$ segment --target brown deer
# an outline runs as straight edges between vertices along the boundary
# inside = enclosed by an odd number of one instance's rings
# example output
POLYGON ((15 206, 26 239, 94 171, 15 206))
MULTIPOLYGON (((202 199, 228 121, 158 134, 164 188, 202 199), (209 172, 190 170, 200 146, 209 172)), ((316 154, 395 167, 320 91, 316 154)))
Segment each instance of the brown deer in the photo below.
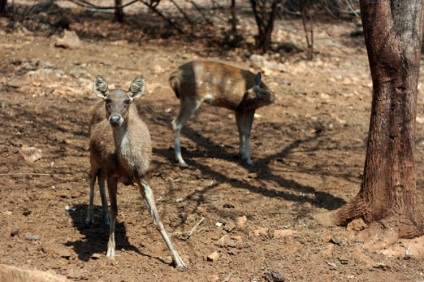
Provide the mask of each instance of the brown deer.
POLYGON ((118 210, 117 203, 117 186, 120 181, 127 186, 137 182, 140 192, 151 215, 155 226, 162 236, 171 254, 174 263, 177 268, 187 267, 173 246, 167 234, 157 211, 152 190, 145 179, 149 169, 152 150, 149 130, 140 117, 133 101, 144 94, 145 80, 143 76, 139 76, 134 79, 128 91, 117 89, 110 91, 107 82, 100 76, 96 76, 94 80, 94 93, 104 100, 96 104, 92 112, 90 126, 90 161, 91 165, 90 176, 90 199, 86 223, 92 223, 94 185, 97 179, 99 184, 103 207, 103 211, 107 213, 107 204, 104 185, 106 179, 110 202, 110 210, 108 214, 110 225, 110 232, 107 253, 108 258, 115 256, 115 227, 118 210))
POLYGON ((263 106, 274 103, 276 97, 261 80, 261 73, 259 72, 255 75, 249 71, 232 66, 217 62, 199 61, 192 61, 178 67, 170 76, 169 81, 172 88, 176 95, 180 100, 180 107, 178 115, 172 122, 172 126, 174 133, 174 144, 175 156, 179 163, 185 166, 186 164, 181 155, 180 142, 180 131, 186 122, 200 106, 203 101, 214 106, 223 107, 235 111, 235 116, 239 134, 239 153, 242 160, 246 160, 248 165, 253 165, 250 153, 250 137, 255 110, 263 106))

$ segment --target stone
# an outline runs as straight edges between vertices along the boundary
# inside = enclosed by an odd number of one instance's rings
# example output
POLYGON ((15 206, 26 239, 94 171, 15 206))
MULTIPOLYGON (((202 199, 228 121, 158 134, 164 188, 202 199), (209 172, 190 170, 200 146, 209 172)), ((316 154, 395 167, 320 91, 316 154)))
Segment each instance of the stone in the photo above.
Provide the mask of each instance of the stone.
POLYGON ((275 230, 273 234, 276 239, 282 238, 284 237, 291 236, 297 233, 297 231, 289 229, 286 229, 282 230, 275 230))
POLYGON ((216 251, 213 252, 207 256, 207 260, 213 262, 217 261, 219 258, 219 253, 216 251))
POLYGON ((21 153, 25 160, 26 161, 31 163, 41 159, 42 155, 42 151, 41 150, 34 147, 28 147, 27 145, 23 145, 21 149, 21 153))
POLYGON ((247 222, 247 217, 245 216, 241 216, 242 217, 238 217, 236 220, 236 227, 241 229, 245 227, 247 222))
POLYGON ((268 234, 269 228, 264 227, 260 227, 260 228, 253 230, 254 235, 257 236, 266 236, 268 234))
POLYGON ((75 31, 69 31, 65 29, 64 31, 64 35, 62 38, 58 38, 55 43, 55 47, 58 47, 68 49, 77 49, 81 47, 83 45, 82 44, 78 36, 75 31))
POLYGON ((43 271, 33 270, 0 264, 0 281, 5 281, 24 282, 28 281, 35 282, 47 282, 45 281, 54 282, 66 282, 70 281, 64 276, 56 274, 52 271, 47 272, 43 271))

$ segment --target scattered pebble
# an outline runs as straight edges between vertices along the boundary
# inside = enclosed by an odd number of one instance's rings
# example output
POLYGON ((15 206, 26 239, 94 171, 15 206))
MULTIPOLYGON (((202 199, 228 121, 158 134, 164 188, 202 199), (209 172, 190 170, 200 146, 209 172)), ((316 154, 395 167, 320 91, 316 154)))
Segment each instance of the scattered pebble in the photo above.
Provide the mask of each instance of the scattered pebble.
POLYGON ((266 236, 268 234, 269 228, 263 227, 253 230, 254 235, 257 236, 266 236))
POLYGON ((342 240, 339 238, 335 236, 333 236, 330 240, 331 243, 338 245, 342 244, 342 240))
POLYGON ((89 257, 92 259, 99 259, 103 256, 99 253, 94 253, 89 257))
POLYGON ((285 277, 284 276, 281 272, 273 270, 272 271, 265 273, 263 277, 267 282, 283 282, 285 281, 285 277))
POLYGON ((237 228, 240 228, 241 229, 245 227, 247 222, 247 217, 245 216, 240 216, 242 217, 238 217, 236 220, 236 224, 237 228))
POLYGON ((28 147, 27 145, 23 145, 21 149, 21 153, 25 160, 25 161, 30 162, 34 162, 42 158, 42 152, 41 150, 34 147, 28 147))
POLYGON ((228 232, 230 232, 234 230, 236 226, 233 221, 230 221, 226 223, 225 224, 223 229, 228 232))
POLYGON ((35 241, 40 239, 40 236, 39 235, 35 235, 30 232, 26 232, 25 235, 25 239, 30 240, 31 240, 35 241))
POLYGON ((217 261, 219 258, 219 253, 216 251, 213 252, 207 256, 207 260, 213 262, 217 261))
POLYGON ((338 258, 339 262, 343 265, 348 264, 349 260, 346 256, 341 256, 339 257, 338 258))
POLYGON ((58 38, 55 43, 55 47, 59 47, 67 49, 76 49, 80 48, 82 44, 78 36, 75 31, 69 31, 65 29, 64 31, 64 35, 62 38, 58 38))
POLYGON ((276 239, 285 237, 293 235, 297 233, 297 231, 289 229, 285 229, 283 230, 275 230, 273 234, 276 239))

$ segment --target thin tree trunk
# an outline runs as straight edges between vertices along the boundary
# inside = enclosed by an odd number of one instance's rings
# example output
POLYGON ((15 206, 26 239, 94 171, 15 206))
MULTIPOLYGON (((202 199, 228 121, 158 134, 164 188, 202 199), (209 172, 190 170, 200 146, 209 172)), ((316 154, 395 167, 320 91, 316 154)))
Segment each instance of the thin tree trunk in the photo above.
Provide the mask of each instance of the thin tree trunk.
POLYGON ((115 20, 119 22, 123 22, 124 18, 124 13, 122 5, 122 0, 115 0, 115 11, 114 16, 115 14, 115 20))
POLYGON ((237 25, 236 8, 236 2, 235 0, 231 0, 231 9, 230 7, 231 15, 231 25, 232 29, 231 29, 234 34, 237 34, 237 25))
POLYGON ((0 0, 0 16, 6 16, 6 11, 7 13, 6 9, 7 5, 7 0, 0 0))
POLYGON ((353 219, 361 217, 368 223, 378 223, 386 229, 391 229, 397 231, 399 237, 410 238, 424 234, 423 215, 417 200, 416 178, 414 157, 417 90, 420 62, 420 54, 422 38, 423 10, 423 0, 361 0, 360 4, 363 27, 373 85, 373 93, 372 108, 363 180, 360 191, 352 201, 338 211, 336 215, 336 223, 342 225, 346 224, 353 219))

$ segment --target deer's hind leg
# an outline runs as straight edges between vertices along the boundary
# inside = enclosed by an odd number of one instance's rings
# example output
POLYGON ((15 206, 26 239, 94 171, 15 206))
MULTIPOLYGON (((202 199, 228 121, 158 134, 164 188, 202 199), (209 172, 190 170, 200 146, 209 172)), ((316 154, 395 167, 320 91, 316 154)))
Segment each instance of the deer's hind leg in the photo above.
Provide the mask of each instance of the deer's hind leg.
POLYGON ((144 199, 145 204, 148 210, 152 217, 154 225, 160 233, 164 240, 171 254, 174 264, 176 268, 186 268, 187 266, 181 258, 178 253, 175 249, 162 223, 158 212, 156 206, 154 196, 152 190, 146 181, 142 179, 143 180, 138 180, 138 184, 140 189, 141 194, 144 199))
POLYGON ((174 144, 175 158, 181 165, 185 166, 187 165, 183 158, 181 154, 180 139, 180 132, 183 127, 187 121, 195 112, 200 106, 201 102, 196 100, 188 99, 182 99, 180 102, 180 107, 179 112, 176 118, 172 122, 172 126, 174 134, 174 144))

